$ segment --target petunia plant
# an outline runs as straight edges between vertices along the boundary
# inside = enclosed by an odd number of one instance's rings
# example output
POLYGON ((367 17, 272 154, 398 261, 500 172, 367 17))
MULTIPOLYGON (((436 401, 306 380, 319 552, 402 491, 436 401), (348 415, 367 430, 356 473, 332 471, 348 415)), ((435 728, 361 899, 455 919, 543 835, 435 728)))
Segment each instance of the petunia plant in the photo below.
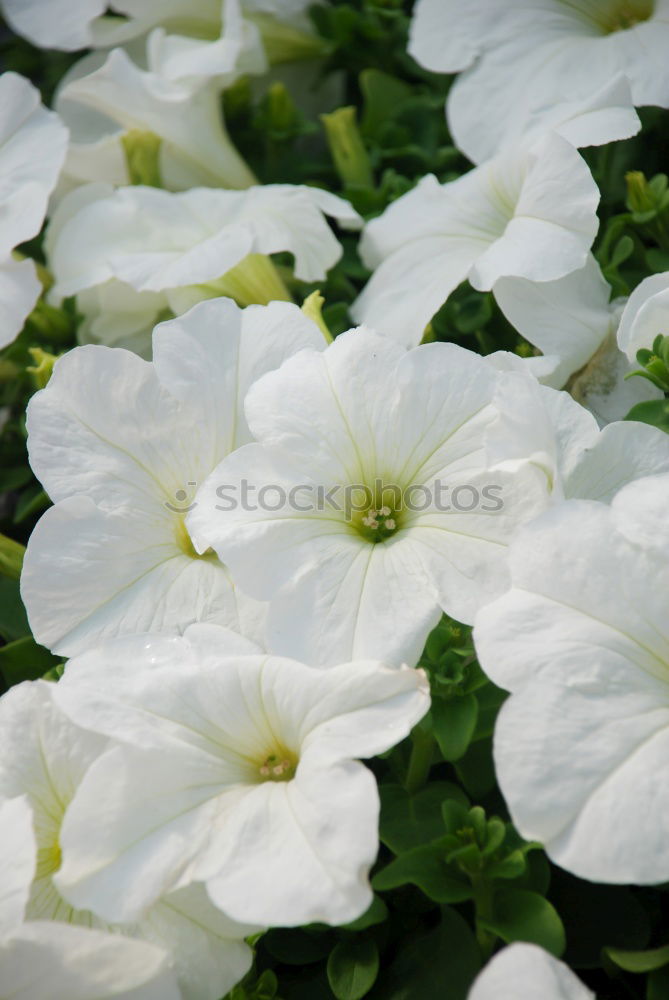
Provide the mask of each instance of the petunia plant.
POLYGON ((667 608, 669 469, 669 187, 667 165, 669 0, 470 0, 0 0, 0 579, 0 997, 33 1000, 659 1000, 669 998, 669 638, 667 608))

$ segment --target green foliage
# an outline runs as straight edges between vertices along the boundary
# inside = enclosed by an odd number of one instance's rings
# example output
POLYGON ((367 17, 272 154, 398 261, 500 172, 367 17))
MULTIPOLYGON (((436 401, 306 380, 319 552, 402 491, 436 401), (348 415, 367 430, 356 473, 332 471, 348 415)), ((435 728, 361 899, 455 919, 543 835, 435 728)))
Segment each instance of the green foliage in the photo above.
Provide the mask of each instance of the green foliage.
POLYGON ((377 977, 379 969, 379 956, 377 946, 371 938, 360 936, 340 941, 330 953, 327 963, 327 976, 333 994, 339 1000, 359 1000, 368 994, 377 977))

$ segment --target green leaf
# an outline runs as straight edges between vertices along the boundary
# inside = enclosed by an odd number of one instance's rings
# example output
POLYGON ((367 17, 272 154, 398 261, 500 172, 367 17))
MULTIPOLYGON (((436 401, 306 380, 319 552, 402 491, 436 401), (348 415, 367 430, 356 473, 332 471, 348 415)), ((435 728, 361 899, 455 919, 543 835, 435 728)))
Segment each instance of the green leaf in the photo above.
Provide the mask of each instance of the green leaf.
POLYGON ((363 132, 370 135, 376 135, 381 125, 395 116, 399 105, 412 96, 412 88, 401 80, 375 68, 370 68, 362 71, 359 76, 360 88, 364 98, 364 112, 361 125, 363 132))
POLYGON ((631 237, 627 235, 623 235, 616 243, 610 258, 609 268, 617 268, 627 260, 631 256, 634 251, 634 242, 631 237))
POLYGON ((25 546, 4 535, 0 534, 0 574, 6 577, 16 580, 20 578, 24 555, 25 555, 25 546))
POLYGON ((399 785, 381 785, 379 789, 381 804, 380 827, 380 839, 397 855, 412 848, 426 844, 442 836, 444 831, 442 816, 442 804, 447 800, 453 800, 468 808, 469 804, 466 796, 456 785, 446 782, 433 782, 411 795, 399 785))
POLYGON ((669 963, 669 944, 661 947, 644 951, 627 951, 609 947, 604 949, 606 954, 617 966, 625 971, 635 973, 647 973, 662 968, 669 963))
POLYGON ((471 743, 465 755, 455 764, 457 776, 468 794, 475 800, 481 800, 495 787, 496 778, 492 754, 492 740, 488 738, 471 743))
POLYGON ((18 580, 0 576, 0 635, 6 642, 29 634, 30 630, 24 606, 20 596, 18 580))
POLYGON ((481 965, 481 957, 474 935, 465 920, 453 909, 444 907, 441 923, 433 929, 402 939, 395 958, 384 970, 368 1000, 466 1000, 471 984, 481 965))
POLYGON ((470 881, 453 866, 448 865, 445 860, 446 846, 439 841, 405 852, 376 874, 372 880, 373 888, 378 891, 391 890, 407 884, 413 884, 419 888, 432 900, 439 903, 457 903, 472 899, 472 891, 470 881))
POLYGON ((624 419, 642 422, 659 428, 669 434, 669 399, 658 399, 640 403, 634 406, 629 412, 624 419))
POLYGON ((361 931, 384 922, 388 916, 388 909, 384 901, 379 896, 375 896, 367 911, 354 921, 341 926, 344 929, 354 931, 361 931))
POLYGON ((59 658, 54 656, 45 648, 37 644, 30 635, 16 640, 0 648, 0 671, 8 687, 26 680, 33 680, 40 677, 60 662, 59 658))
POLYGON ((432 704, 431 715, 433 730, 442 754, 445 760, 451 762, 459 760, 466 753, 475 729, 478 715, 478 702, 475 694, 469 694, 464 696, 447 699, 434 699, 432 704))
POLYGON ((337 1000, 361 1000, 371 989, 377 977, 379 969, 379 956, 375 942, 369 937, 353 937, 337 944, 330 954, 327 963, 327 973, 329 984, 337 1000))
POLYGON ((33 515, 40 512, 45 509, 50 505, 50 499, 46 493, 37 485, 28 489, 22 493, 14 511, 13 524, 19 524, 23 522, 33 515))
POLYGON ((488 919, 479 918, 479 923, 484 929, 496 934, 507 943, 522 941, 536 944, 558 957, 564 952, 566 941, 564 928, 561 919, 554 907, 545 898, 534 892, 522 889, 504 888, 496 891, 493 900, 493 916, 488 919))

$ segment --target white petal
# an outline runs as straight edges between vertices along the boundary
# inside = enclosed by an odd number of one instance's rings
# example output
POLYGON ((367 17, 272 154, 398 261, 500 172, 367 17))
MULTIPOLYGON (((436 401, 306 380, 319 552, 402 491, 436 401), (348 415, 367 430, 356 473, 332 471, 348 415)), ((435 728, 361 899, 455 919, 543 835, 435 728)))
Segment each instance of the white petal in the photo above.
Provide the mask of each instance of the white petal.
POLYGON ((503 278, 494 285, 495 299, 506 317, 524 337, 545 354, 559 358, 559 366, 551 377, 550 385, 560 389, 571 374, 581 369, 592 357, 610 333, 614 322, 613 313, 609 305, 610 287, 603 277, 594 257, 589 255, 585 266, 556 281, 536 282, 521 278, 503 278))
POLYGON ((207 427, 184 427, 188 416, 159 381, 153 366, 127 351, 96 346, 83 346, 64 355, 56 364, 48 386, 31 398, 27 418, 30 464, 54 502, 84 492, 107 511, 125 507, 155 517, 156 508, 169 501, 175 505, 175 494, 190 478, 197 481, 201 457, 211 460, 211 443, 207 427))
POLYGON ((91 42, 90 23, 104 12, 107 6, 105 0, 58 0, 47 3, 43 0, 3 0, 3 12, 13 30, 27 38, 34 44, 41 47, 73 51, 87 47, 91 42))
POLYGON ((0 941, 11 935, 22 923, 36 866, 37 846, 33 829, 32 811, 27 796, 23 795, 13 798, 5 799, 0 806, 0 842, 2 849, 0 856, 0 941))
POLYGON ((596 22, 601 8, 577 8, 547 0, 536 0, 531 23, 521 2, 506 5, 503 16, 491 0, 485 0, 479 12, 485 17, 486 52, 480 60, 457 80, 450 91, 447 105, 449 125, 456 144, 474 163, 484 162, 519 131, 519 125, 540 108, 551 114, 556 105, 569 101, 587 101, 590 96, 611 83, 622 73, 629 77, 635 106, 651 104, 663 106, 667 103, 665 73, 662 56, 669 30, 666 6, 658 2, 650 19, 624 30, 608 31, 596 22), (639 59, 639 50, 644 50, 645 58, 639 59), (492 13, 498 15, 492 26, 492 13), (509 73, 508 66, 514 66, 514 73, 509 73))
POLYGON ((468 1000, 535 1000, 539 997, 543 1000, 595 1000, 594 994, 584 986, 566 965, 535 945, 523 943, 514 943, 496 954, 477 977, 468 995, 468 1000))
POLYGON ((205 847, 219 809, 215 796, 225 780, 219 760, 188 749, 182 743, 175 749, 167 744, 157 753, 130 751, 125 746, 111 749, 94 763, 79 786, 67 810, 61 829, 62 864, 53 881, 62 896, 79 909, 91 909, 108 921, 127 922, 141 918, 155 902, 169 891, 193 880, 190 874, 193 860, 205 847), (96 834, 91 836, 93 816, 96 834))
MULTIPOLYGON (((160 162, 164 181, 168 187, 179 189, 202 185, 242 188, 254 183, 253 175, 229 139, 222 120, 217 91, 205 85, 197 88, 174 82, 158 74, 139 69, 122 49, 114 49, 100 68, 65 85, 58 94, 57 107, 67 124, 71 124, 75 141, 79 141, 92 122, 89 108, 97 114, 98 141, 104 135, 134 129, 151 132, 161 138, 160 162)), ((87 180, 100 180, 100 173, 88 173, 87 180)))
POLYGON ((129 510, 103 511, 88 496, 75 496, 61 502, 46 512, 32 533, 23 567, 21 590, 35 636, 49 648, 71 657, 90 645, 115 635, 157 631, 177 634, 195 621, 213 621, 231 628, 250 629, 255 636, 263 610, 235 588, 226 569, 215 557, 195 558, 182 552, 177 543, 173 525, 177 517, 166 510, 151 518, 129 510))
POLYGON ((159 325, 154 334, 153 362, 159 379, 176 398, 199 408, 205 420, 216 427, 216 453, 223 455, 252 440, 243 411, 244 399, 251 384, 268 371, 280 367, 284 360, 302 349, 323 350, 326 344, 320 330, 294 304, 274 302, 267 306, 251 306, 243 311, 230 299, 213 299, 198 304, 183 317, 159 325))
POLYGON ((165 897, 154 906, 138 928, 142 939, 164 948, 170 956, 184 1000, 217 1000, 228 993, 247 973, 252 963, 253 953, 243 938, 259 931, 259 927, 237 924, 226 917, 211 903, 202 884, 194 884, 185 889, 177 890, 165 897))
POLYGON ((611 423, 604 428, 596 441, 582 455, 571 471, 565 483, 565 493, 567 497, 594 499, 608 503, 618 491, 628 484, 643 477, 669 472, 669 436, 659 428, 631 421, 611 423))
POLYGON ((19 261, 10 258, 0 263, 0 349, 11 343, 19 333, 41 294, 42 286, 37 276, 34 262, 28 259, 19 261))
POLYGON ((9 72, 0 76, 0 216, 0 259, 6 258, 15 246, 37 235, 43 223, 49 196, 55 185, 64 161, 68 137, 68 132, 57 115, 41 106, 39 93, 27 80, 15 73, 9 72))
POLYGON ((365 767, 353 761, 337 762, 326 767, 304 758, 294 781, 283 783, 268 782, 256 788, 230 816, 230 836, 234 839, 235 849, 216 875, 207 880, 208 894, 219 907, 236 919, 288 926, 296 926, 314 921, 338 924, 353 920, 367 909, 373 899, 367 876, 377 852, 378 794, 374 777, 365 767), (263 892, 249 893, 250 879, 256 879, 260 862, 263 876, 263 892))
MULTIPOLYGON (((534 281, 554 280, 584 266, 599 225, 596 212, 600 196, 587 164, 569 142, 556 134, 550 134, 530 152, 527 167, 513 215, 500 239, 492 243, 473 266, 470 276, 471 284, 479 290, 490 290, 498 279, 511 276, 524 277, 534 281)), ((490 181, 507 171, 507 158, 518 154, 504 154, 489 166, 490 181)))
POLYGON ((121 996, 126 1000, 182 1000, 167 957, 162 949, 115 934, 59 923, 38 921, 24 924, 11 940, 0 947, 0 992, 14 1000, 52 1000, 55 995, 74 1000, 112 1000, 121 996))
POLYGON ((460 71, 472 64, 485 45, 481 30, 481 4, 472 1, 464 7, 453 0, 418 0, 414 8, 410 29, 409 52, 420 65, 435 72, 450 73, 460 71))
POLYGON ((659 334, 665 334, 669 312, 669 271, 646 278, 635 288, 627 302, 621 318, 617 336, 620 349, 624 352, 632 363, 636 365, 636 352, 643 348, 651 350, 653 342, 659 334))
POLYGON ((669 641, 663 595, 669 582, 666 560, 666 528, 662 544, 647 544, 648 533, 636 529, 643 521, 657 525, 666 506, 667 475, 658 477, 656 487, 644 490, 648 479, 624 488, 614 510, 598 503, 567 502, 536 521, 520 534, 511 549, 512 591, 482 611, 474 628, 476 645, 484 669, 500 684, 514 692, 500 713, 495 738, 495 760, 500 783, 516 825, 525 838, 541 840, 555 862, 582 877, 596 881, 654 883, 666 879, 669 868, 667 805, 661 763, 669 745, 669 641), (623 528, 633 509, 629 538, 623 528), (641 830, 636 818, 647 817, 641 830))

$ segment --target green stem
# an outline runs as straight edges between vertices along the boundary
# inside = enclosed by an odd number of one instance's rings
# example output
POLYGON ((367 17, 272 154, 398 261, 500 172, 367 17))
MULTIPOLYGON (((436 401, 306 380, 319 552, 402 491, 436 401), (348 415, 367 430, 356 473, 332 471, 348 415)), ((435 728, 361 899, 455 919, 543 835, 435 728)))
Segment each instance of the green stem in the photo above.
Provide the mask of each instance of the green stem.
POLYGON ((412 749, 405 781, 405 789, 410 794, 414 794, 426 784, 431 766, 435 742, 433 735, 418 727, 412 732, 412 749))
POLYGON ((493 889, 491 881, 481 874, 470 874, 474 895, 474 900, 476 915, 476 936, 484 962, 489 959, 494 949, 497 938, 495 934, 481 926, 480 921, 489 921, 493 915, 493 889))

